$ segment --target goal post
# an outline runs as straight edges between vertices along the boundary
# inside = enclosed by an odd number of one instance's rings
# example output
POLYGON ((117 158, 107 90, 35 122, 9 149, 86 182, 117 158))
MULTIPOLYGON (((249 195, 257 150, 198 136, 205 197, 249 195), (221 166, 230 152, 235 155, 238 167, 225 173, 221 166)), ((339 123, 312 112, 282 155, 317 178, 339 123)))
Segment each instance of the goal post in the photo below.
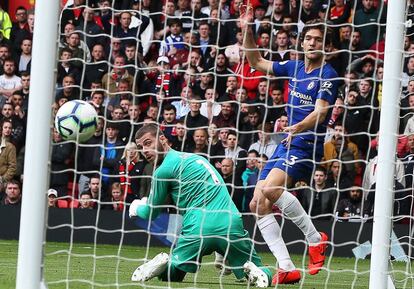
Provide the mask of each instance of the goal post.
POLYGON ((30 98, 28 110, 28 123, 26 139, 26 148, 24 168, 24 175, 23 196, 21 210, 16 288, 21 289, 26 288, 41 289, 42 273, 43 243, 44 243, 46 210, 46 194, 49 177, 49 169, 50 147, 51 107, 55 85, 55 75, 60 1, 37 0, 35 7, 36 12, 33 39, 32 70, 31 81, 30 98))
POLYGON ((401 72, 403 61, 405 21, 406 1, 389 1, 388 4, 385 49, 383 87, 383 98, 381 109, 378 156, 377 179, 372 244, 371 270, 369 288, 387 289, 387 283, 389 258, 394 196, 393 193, 396 149, 397 143, 400 94, 401 90, 401 72))

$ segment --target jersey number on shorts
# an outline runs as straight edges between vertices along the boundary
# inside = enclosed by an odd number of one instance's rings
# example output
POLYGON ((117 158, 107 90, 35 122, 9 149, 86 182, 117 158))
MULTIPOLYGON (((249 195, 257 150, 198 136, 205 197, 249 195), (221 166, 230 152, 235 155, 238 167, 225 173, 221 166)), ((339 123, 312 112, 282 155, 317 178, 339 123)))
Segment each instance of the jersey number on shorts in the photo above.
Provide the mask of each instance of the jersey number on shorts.
POLYGON ((291 167, 295 164, 297 159, 299 158, 293 155, 291 155, 289 160, 285 161, 283 164, 284 166, 291 167))
POLYGON ((195 161, 197 162, 196 163, 200 164, 206 168, 209 172, 215 184, 220 184, 220 181, 213 169, 210 167, 208 163, 200 159, 199 159, 195 161))

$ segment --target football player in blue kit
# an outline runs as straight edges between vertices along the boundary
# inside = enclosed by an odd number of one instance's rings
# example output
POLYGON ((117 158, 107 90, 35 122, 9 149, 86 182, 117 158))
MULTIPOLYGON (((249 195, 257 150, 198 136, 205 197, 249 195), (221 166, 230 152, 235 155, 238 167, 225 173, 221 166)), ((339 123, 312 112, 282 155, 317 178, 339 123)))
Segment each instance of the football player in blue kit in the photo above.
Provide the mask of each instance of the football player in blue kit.
POLYGON ((328 237, 325 233, 317 231, 310 218, 301 205, 297 198, 286 190, 296 181, 303 180, 309 180, 315 166, 322 159, 324 139, 330 114, 330 110, 336 99, 338 84, 338 76, 332 66, 324 62, 324 51, 325 42, 329 41, 329 30, 321 21, 313 20, 305 25, 301 34, 301 43, 305 60, 276 62, 269 61, 261 57, 254 38, 251 26, 253 19, 253 11, 252 7, 247 7, 247 11, 240 16, 240 24, 245 37, 243 46, 248 60, 252 67, 267 74, 284 77, 289 77, 287 112, 289 124, 284 130, 286 136, 262 171, 255 189, 253 198, 250 204, 250 210, 258 215, 257 222, 258 227, 269 248, 278 261, 278 269, 272 280, 273 285, 278 284, 289 284, 299 282, 301 277, 300 271, 295 268, 281 235, 281 229, 272 212, 273 203, 282 211, 284 215, 299 227, 304 234, 309 246, 309 255, 308 272, 312 275, 317 274, 321 269, 324 263, 328 237))

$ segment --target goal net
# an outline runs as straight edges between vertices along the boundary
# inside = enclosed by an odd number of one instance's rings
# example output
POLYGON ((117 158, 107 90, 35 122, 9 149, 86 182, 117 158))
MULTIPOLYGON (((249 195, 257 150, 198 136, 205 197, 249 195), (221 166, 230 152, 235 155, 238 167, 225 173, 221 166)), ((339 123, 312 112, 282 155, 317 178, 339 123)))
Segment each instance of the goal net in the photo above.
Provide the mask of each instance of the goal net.
MULTIPOLYGON (((128 217, 130 202, 158 193, 151 189, 155 168, 138 149, 135 134, 141 127, 154 123, 173 150, 201 155, 209 163, 207 167, 220 174, 235 205, 242 214, 244 225, 263 262, 275 274, 278 264, 256 222, 257 211, 251 212, 251 202, 256 184, 276 150, 286 137, 285 128, 297 122, 298 116, 313 108, 312 93, 325 100, 329 108, 324 124, 310 139, 307 132, 293 136, 302 144, 298 151, 307 151, 304 159, 292 154, 286 156, 285 163, 288 168, 302 162, 303 174, 289 182, 284 183, 309 216, 318 231, 324 232, 329 236, 327 258, 321 272, 314 276, 308 274, 308 241, 293 220, 274 204, 272 209, 294 264, 301 274, 299 288, 368 288, 374 207, 379 129, 381 111, 384 64, 387 1, 351 0, 320 1, 314 0, 293 1, 275 0, 269 1, 167 0, 159 1, 76 0, 62 3, 59 26, 56 93, 53 109, 55 113, 66 101, 81 99, 90 102, 99 114, 98 128, 94 136, 85 143, 63 141, 55 132, 52 144, 50 189, 48 193, 49 213, 44 260, 44 278, 49 287, 122 287, 132 285, 131 276, 136 268, 160 252, 172 253, 179 239, 182 222, 181 212, 173 195, 162 204, 160 217, 152 221, 128 217), (262 59, 277 62, 267 73, 250 66, 246 38, 238 20, 247 5, 253 9, 251 27, 256 48, 262 59), (325 61, 336 75, 327 79, 322 70, 314 75, 311 59, 318 41, 322 43, 325 61), (322 18, 326 29, 322 38, 306 39, 301 34, 306 22, 322 18), (283 66, 291 66, 292 76, 279 76, 273 72, 284 71, 283 66), (336 101, 330 90, 333 82, 337 89, 336 101), (304 64, 305 73, 299 74, 304 64)), ((404 41, 404 65, 401 69, 401 104, 395 168, 393 227, 390 248, 390 278, 397 288, 412 288, 411 254, 413 200, 412 196, 414 157, 414 56, 413 27, 408 27, 404 41)), ((155 288, 243 288, 249 285, 226 275, 226 269, 241 269, 228 266, 228 248, 222 261, 212 254, 200 261, 204 252, 201 245, 192 265, 203 267, 195 274, 187 274, 183 283, 162 282, 155 279, 140 286, 155 288)), ((412 20, 414 11, 412 1, 408 1, 406 17, 412 20)), ((197 226, 206 221, 193 220, 197 226)))

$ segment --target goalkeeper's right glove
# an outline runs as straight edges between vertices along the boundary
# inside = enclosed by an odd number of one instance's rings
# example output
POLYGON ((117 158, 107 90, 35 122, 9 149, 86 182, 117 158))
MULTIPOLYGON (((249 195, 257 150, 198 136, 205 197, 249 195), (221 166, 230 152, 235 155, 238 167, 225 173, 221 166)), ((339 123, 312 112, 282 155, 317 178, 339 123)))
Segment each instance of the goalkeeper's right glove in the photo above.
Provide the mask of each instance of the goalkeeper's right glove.
POLYGON ((142 199, 137 199, 132 202, 129 208, 129 216, 130 218, 138 216, 137 215, 137 211, 139 206, 143 206, 146 205, 147 201, 147 197, 143 197, 142 199))

